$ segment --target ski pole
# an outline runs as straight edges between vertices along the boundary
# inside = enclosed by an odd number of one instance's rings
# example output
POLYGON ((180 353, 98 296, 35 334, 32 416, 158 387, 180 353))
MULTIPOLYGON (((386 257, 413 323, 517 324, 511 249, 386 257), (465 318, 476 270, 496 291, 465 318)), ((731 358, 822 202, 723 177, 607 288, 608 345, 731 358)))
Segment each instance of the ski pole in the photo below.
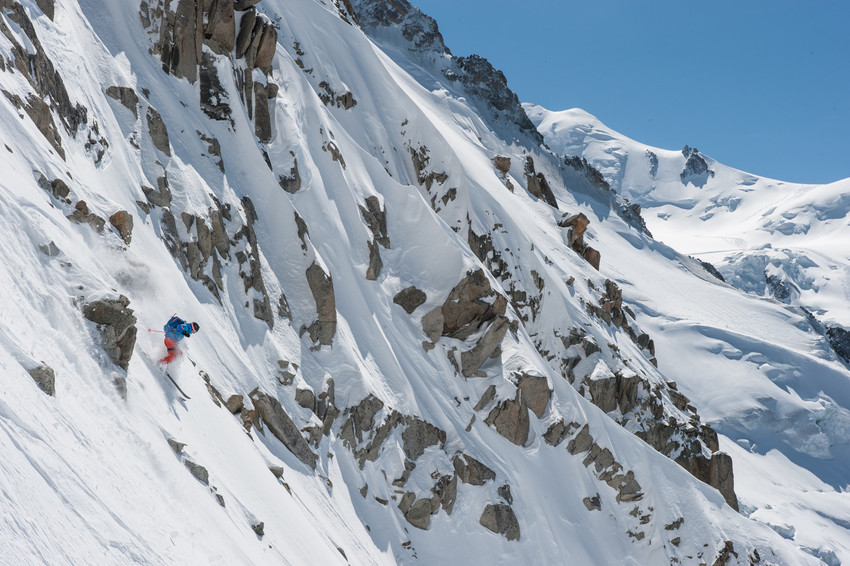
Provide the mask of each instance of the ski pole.
POLYGON ((154 332, 165 333, 164 331, 148 328, 147 330, 150 332, 154 332))

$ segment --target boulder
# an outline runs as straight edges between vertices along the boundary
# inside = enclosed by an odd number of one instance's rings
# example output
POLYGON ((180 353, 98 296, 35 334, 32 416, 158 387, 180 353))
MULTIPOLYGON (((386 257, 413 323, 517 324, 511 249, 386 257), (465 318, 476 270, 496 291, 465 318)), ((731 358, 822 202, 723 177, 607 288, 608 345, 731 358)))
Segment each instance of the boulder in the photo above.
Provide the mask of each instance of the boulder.
POLYGON ((400 305, 408 314, 412 314, 418 307, 425 303, 427 297, 425 293, 414 286, 411 286, 404 289, 395 295, 393 299, 393 303, 400 305))
POLYGON ((300 431, 283 408, 278 400, 256 389, 249 394, 259 417, 265 425, 278 440, 303 463, 315 470, 318 457, 311 451, 306 441, 301 435, 300 431))
POLYGON ((76 203, 74 212, 66 217, 73 222, 81 224, 88 224, 98 232, 102 232, 105 225, 105 220, 90 211, 86 202, 81 200, 76 203))
POLYGON ((509 172, 511 165, 511 158, 502 156, 495 156, 492 161, 497 170, 504 176, 509 172))
POLYGON ((412 417, 411 421, 402 433, 403 449, 406 456, 410 461, 414 461, 422 455, 427 447, 438 444, 444 444, 446 440, 446 432, 417 417, 412 417))
POLYGON ((491 357, 501 343, 509 327, 509 320, 504 315, 498 315, 484 334, 479 340, 474 347, 461 353, 461 370, 464 377, 469 377, 477 374, 480 367, 487 359, 491 357))
POLYGON ((234 415, 240 412, 244 407, 244 400, 243 396, 238 394, 234 394, 229 397, 225 403, 226 408, 234 415))
POLYGON ((209 472, 205 467, 198 464, 188 459, 184 460, 184 464, 193 476, 199 481, 205 485, 209 485, 209 472))
POLYGON ((131 241, 134 221, 133 216, 125 210, 120 210, 112 215, 109 219, 110 223, 118 232, 124 242, 129 245, 131 241))
POLYGON ((493 532, 505 536, 509 541, 514 540, 519 540, 520 536, 520 527, 511 506, 506 504, 488 504, 485 508, 481 516, 479 521, 481 525, 493 532))
POLYGON ((453 458, 453 465, 457 478, 467 484, 479 486, 490 480, 494 480, 496 476, 495 472, 479 461, 465 454, 461 454, 453 458))
POLYGON ((414 502, 404 514, 405 517, 408 522, 415 527, 426 531, 430 526, 430 522, 432 511, 432 507, 430 499, 421 499, 414 502))
POLYGON ((522 397, 526 404, 538 418, 542 418, 551 398, 552 392, 549 388, 547 378, 542 376, 535 376, 522 373, 518 375, 517 386, 522 393, 522 397))
POLYGON ((441 307, 435 307, 435 308, 422 317, 421 323, 424 332, 431 342, 436 343, 440 338, 442 334, 444 325, 444 320, 441 307))
POLYGON ((107 88, 106 93, 109 97, 119 101, 126 108, 133 112, 134 117, 138 117, 138 96, 136 92, 133 88, 129 87, 111 86, 107 88))
POLYGON ((528 438, 530 426, 530 420, 527 406, 521 395, 521 393, 518 389, 514 400, 505 400, 496 407, 492 409, 485 421, 489 425, 494 427, 498 433, 516 445, 523 446, 528 438))
POLYGON ((43 363, 41 366, 28 370, 29 374, 43 392, 51 396, 55 396, 55 372, 51 367, 43 363))
POLYGON ((484 323, 506 313, 507 299, 493 290, 483 268, 468 273, 452 290, 442 306, 443 324, 442 335, 463 340, 470 336, 484 323))
POLYGON ((101 332, 101 343, 107 354, 114 363, 126 371, 132 355, 137 333, 136 318, 133 314, 133 310, 128 308, 129 299, 121 294, 117 299, 102 299, 86 304, 83 309, 84 316, 89 320, 97 324, 101 332))
POLYGON ((549 205, 557 209, 558 207, 553 193, 544 175, 536 172, 534 162, 532 157, 528 156, 526 162, 525 171, 528 190, 534 196, 545 201, 549 205))

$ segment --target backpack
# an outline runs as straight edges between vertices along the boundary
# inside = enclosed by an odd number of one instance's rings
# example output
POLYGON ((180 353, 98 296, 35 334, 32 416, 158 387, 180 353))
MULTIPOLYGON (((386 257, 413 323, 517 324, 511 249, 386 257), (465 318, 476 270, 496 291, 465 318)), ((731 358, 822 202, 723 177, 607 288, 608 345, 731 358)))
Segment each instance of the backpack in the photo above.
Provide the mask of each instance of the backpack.
POLYGON ((182 329, 181 326, 186 325, 186 322, 174 314, 164 326, 163 328, 167 337, 171 338, 179 342, 183 337, 182 329))

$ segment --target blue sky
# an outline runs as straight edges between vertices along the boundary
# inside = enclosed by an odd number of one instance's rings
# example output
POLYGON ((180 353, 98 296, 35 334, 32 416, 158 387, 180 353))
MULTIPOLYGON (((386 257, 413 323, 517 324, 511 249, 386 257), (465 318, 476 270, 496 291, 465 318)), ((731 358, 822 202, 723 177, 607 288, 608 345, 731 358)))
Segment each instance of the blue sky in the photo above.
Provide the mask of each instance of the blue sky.
POLYGON ((448 47, 457 55, 481 54, 505 73, 510 86, 524 102, 534 102, 552 110, 579 107, 597 116, 606 125, 640 142, 667 149, 679 149, 687 144, 723 163, 754 174, 791 182, 822 183, 850 177, 850 1, 725 0, 683 1, 594 0, 579 3, 571 0, 461 0, 410 0, 437 21, 448 47))

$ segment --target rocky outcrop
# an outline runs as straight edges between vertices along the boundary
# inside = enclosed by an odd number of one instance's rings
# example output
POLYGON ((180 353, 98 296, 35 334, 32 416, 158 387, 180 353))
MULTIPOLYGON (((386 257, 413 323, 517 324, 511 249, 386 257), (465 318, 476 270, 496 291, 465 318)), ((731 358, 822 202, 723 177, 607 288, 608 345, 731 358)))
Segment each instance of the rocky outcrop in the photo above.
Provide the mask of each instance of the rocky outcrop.
POLYGON ((113 363, 126 370, 132 355, 137 333, 137 329, 135 325, 137 320, 129 306, 129 299, 121 294, 117 299, 102 299, 91 302, 84 306, 83 311, 85 318, 97 324, 101 334, 101 344, 113 363))
POLYGON ((43 392, 51 396, 55 396, 55 373, 52 367, 45 364, 40 365, 40 366, 27 370, 29 374, 43 392))
POLYGON ((441 335, 464 340, 476 331, 483 324, 505 314, 507 305, 507 299, 492 289, 489 279, 481 268, 470 272, 452 289, 441 308, 443 323, 441 335))
POLYGON ((395 295, 392 301, 403 308, 407 314, 411 314, 420 306, 428 299, 425 293, 414 286, 411 286, 404 289, 395 295))
POLYGON ((373 236, 373 240, 367 242, 370 254, 369 264, 367 268, 366 278, 369 280, 376 280, 379 275, 383 265, 378 244, 388 249, 390 246, 390 241, 387 233, 386 216, 386 210, 381 208, 380 203, 377 196, 369 196, 365 201, 366 207, 359 206, 362 217, 373 236))
POLYGON ((548 182, 543 174, 536 172, 534 162, 532 157, 528 156, 526 160, 525 171, 527 187, 529 192, 536 197, 543 200, 553 207, 557 209, 558 207, 557 203, 548 182))
MULTIPOLYGON (((5 96, 17 106, 27 113, 57 153, 64 159, 65 155, 59 131, 53 121, 53 111, 58 116, 67 133, 75 137, 80 127, 87 123, 87 109, 79 104, 72 104, 62 77, 55 69, 52 62, 45 51, 24 6, 14 0, 0 0, 0 5, 6 18, 19 28, 19 32, 13 32, 6 23, 4 19, 0 18, 0 32, 11 45, 10 58, 16 70, 21 73, 34 91, 36 95, 28 95, 25 101, 14 94, 4 91, 5 96), (26 38, 26 45, 22 45, 20 31, 26 38)), ((52 19, 53 13, 52 0, 40 0, 39 5, 47 16, 52 19)))
POLYGON ((826 329, 826 336, 830 345, 835 353, 839 357, 847 363, 850 364, 850 331, 838 326, 833 326, 826 329))
MULTIPOLYGON (((274 318, 268 293, 263 279, 257 239, 253 224, 257 219, 256 211, 250 198, 245 196, 242 200, 246 218, 246 223, 243 228, 243 233, 247 235, 248 245, 248 252, 247 257, 251 274, 239 273, 243 278, 246 293, 251 289, 257 292, 263 299, 253 298, 253 313, 255 317, 266 322, 271 330, 274 326, 274 318)), ((244 262, 243 256, 239 256, 240 267, 244 262)), ((309 280, 309 269, 308 271, 308 282, 309 280)))
POLYGON ((493 426, 500 435, 518 446, 523 446, 528 438, 530 426, 530 419, 528 413, 528 407, 521 391, 517 390, 514 400, 507 399, 491 410, 485 421, 488 425, 493 426))
POLYGON ((509 319, 503 315, 497 315, 497 317, 490 325, 484 334, 472 348, 461 353, 461 372, 464 377, 468 377, 479 374, 478 370, 487 359, 495 355, 509 327, 509 319))
POLYGON ((497 477, 494 471, 479 461, 466 454, 461 454, 454 457, 452 461, 457 478, 464 483, 477 486, 483 485, 488 481, 493 480, 497 477))
POLYGON ((301 434, 298 428, 283 408, 278 400, 256 389, 248 394, 254 405, 255 411, 262 422, 278 440, 303 463, 315 470, 318 457, 311 451, 306 441, 301 434))
POLYGON ((231 116, 232 110, 228 102, 227 93, 220 80, 214 57, 207 52, 203 52, 201 57, 199 69, 200 85, 200 107, 206 115, 215 120, 232 122, 231 116))
POLYGON ((128 212, 124 210, 120 210, 112 215, 109 219, 110 223, 118 232, 124 242, 129 245, 131 241, 134 221, 132 215, 128 212))
POLYGON ((317 307, 317 320, 307 329, 313 342, 322 345, 332 345, 333 338, 336 330, 337 323, 333 282, 331 278, 317 263, 312 263, 306 272, 307 281, 317 307))
POLYGON ((92 228, 98 232, 103 232, 106 223, 104 219, 90 211, 86 202, 81 200, 76 203, 75 208, 73 213, 67 216, 68 219, 75 223, 82 224, 89 224, 92 228))
POLYGON ((146 116, 148 131, 155 148, 165 154, 171 156, 170 144, 168 134, 167 127, 158 111, 152 107, 148 107, 146 116))
POLYGON ((359 206, 362 217, 373 236, 374 240, 385 248, 390 249, 390 241, 387 230, 386 209, 382 207, 378 197, 373 195, 365 199, 366 207, 359 206))
POLYGON ((683 169, 680 175, 683 184, 692 183, 697 186, 703 186, 709 176, 713 177, 714 173, 709 167, 706 161, 696 148, 691 148, 687 145, 681 150, 686 159, 683 169))
POLYGON ((489 530, 495 533, 500 534, 510 541, 520 539, 520 529, 519 524, 511 506, 506 504, 488 504, 485 508, 480 518, 479 523, 489 530))
POLYGON ((446 439, 446 432, 417 417, 411 417, 407 419, 408 423, 407 428, 402 432, 403 450, 405 455, 409 460, 414 461, 418 459, 424 452, 427 447, 438 444, 442 447, 445 443, 446 439))
POLYGON ((588 218, 582 213, 570 215, 566 212, 558 222, 558 226, 564 228, 568 228, 567 241, 568 245, 596 269, 599 270, 601 256, 597 250, 585 244, 584 239, 584 235, 590 222, 588 218))
POLYGON ((128 87, 111 86, 107 88, 106 93, 109 97, 119 101, 126 108, 133 112, 134 117, 138 117, 138 104, 139 102, 137 93, 133 88, 128 87))

